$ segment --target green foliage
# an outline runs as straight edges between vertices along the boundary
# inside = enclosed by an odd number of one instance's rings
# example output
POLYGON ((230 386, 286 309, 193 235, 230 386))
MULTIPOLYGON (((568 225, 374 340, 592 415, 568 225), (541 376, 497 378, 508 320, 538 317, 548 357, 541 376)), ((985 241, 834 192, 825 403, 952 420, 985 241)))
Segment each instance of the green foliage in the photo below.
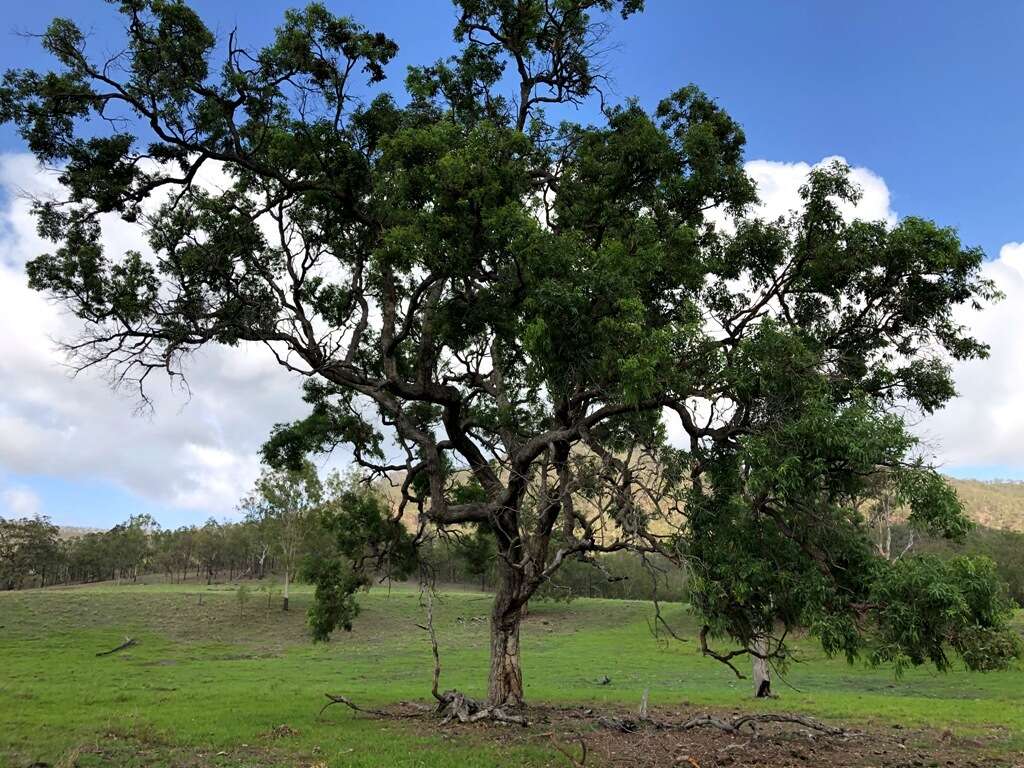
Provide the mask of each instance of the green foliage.
POLYGON ((38 515, 32 518, 6 520, 0 516, 0 586, 8 590, 15 589, 38 578, 41 586, 46 587, 48 575, 51 583, 56 580, 62 556, 58 540, 58 530, 47 517, 38 515))
POLYGON ((243 583, 238 586, 235 591, 235 596, 239 611, 239 617, 242 618, 244 614, 244 609, 251 597, 250 589, 248 585, 243 583))
POLYGON ((327 642, 338 627, 351 632, 353 622, 359 612, 359 606, 354 596, 356 591, 369 586, 368 578, 363 574, 353 571, 346 561, 339 559, 311 558, 304 563, 303 578, 315 586, 314 600, 307 611, 308 622, 314 642, 327 642))
MULTIPOLYGON (((967 534, 961 543, 932 536, 916 536, 913 546, 915 552, 935 554, 946 558, 958 555, 964 555, 974 558, 981 556, 991 559, 995 564, 999 581, 1006 584, 1008 596, 1016 602, 1018 606, 1024 607, 1024 534, 1015 531, 997 530, 978 525, 967 534)), ((899 547, 904 547, 910 532, 904 527, 898 527, 894 535, 899 547)))
POLYGON ((456 553, 464 562, 469 574, 480 577, 482 586, 485 584, 486 576, 492 569, 497 553, 497 545, 493 532, 484 524, 476 524, 471 532, 459 538, 456 545, 456 553))
MULTIPOLYGON (((889 472, 914 526, 958 540, 968 529, 958 502, 924 460, 902 416, 908 407, 931 413, 955 395, 947 361, 985 357, 988 349, 955 320, 957 311, 997 298, 979 249, 963 245, 955 231, 916 216, 888 223, 847 220, 842 211, 860 195, 841 162, 812 169, 801 191, 802 210, 770 223, 748 217, 756 189, 743 170, 744 132, 726 111, 693 85, 676 90, 648 113, 636 101, 604 106, 598 124, 555 123, 546 113, 589 97, 602 76, 592 56, 603 36, 597 13, 640 11, 640 0, 458 0, 455 57, 410 70, 405 96, 352 96, 355 77, 379 84, 396 44, 317 3, 288 13, 266 47, 244 53, 231 36, 224 60, 215 62, 215 35, 187 5, 164 0, 121 2, 127 42, 116 72, 91 56, 85 35, 70 20, 56 20, 42 39, 59 72, 9 71, 0 87, 0 120, 13 123, 38 159, 60 167, 67 200, 36 205, 39 233, 56 247, 28 262, 28 280, 83 320, 77 365, 111 364, 123 380, 143 384, 153 369, 179 373, 182 359, 205 344, 265 344, 290 369, 305 374, 309 417, 274 428, 263 457, 279 473, 302 472, 305 455, 345 445, 369 478, 403 476, 394 507, 349 481, 327 493, 318 547, 324 607, 313 619, 321 636, 351 615, 351 596, 370 563, 381 575, 409 576, 432 529, 485 524, 494 532, 504 591, 509 620, 561 563, 624 547, 664 550, 661 525, 674 532, 675 556, 693 564, 692 600, 712 630, 744 645, 781 627, 819 626, 827 647, 853 657, 869 645, 890 660, 944 664, 947 645, 976 668, 994 667, 1011 653, 989 570, 927 564, 880 566, 855 507, 879 472, 889 472), (143 225, 154 255, 106 253, 99 218, 109 212, 143 225), (687 442, 683 450, 666 447, 666 408, 677 415, 687 442), (213 190, 198 181, 205 165, 217 162, 226 179, 213 190), (735 227, 719 227, 711 208, 731 215, 735 227), (602 514, 577 514, 583 502, 602 514)), ((257 493, 280 524, 271 538, 287 571, 298 550, 294 510, 317 506, 314 492, 294 497, 294 475, 269 473, 257 493)), ((196 532, 196 554, 211 578, 223 565, 229 529, 212 524, 196 532)))
POLYGON ((419 565, 419 553, 414 536, 407 531, 399 519, 389 515, 386 500, 354 475, 344 478, 335 475, 328 479, 328 494, 319 514, 318 523, 330 536, 332 547, 330 553, 314 553, 303 562, 302 577, 316 586, 314 604, 309 608, 308 618, 314 641, 326 641, 338 626, 350 632, 359 609, 354 597, 356 591, 369 585, 372 576, 389 579, 406 580, 419 565))
POLYGON ((767 324, 738 351, 750 360, 737 392, 755 392, 767 407, 756 416, 763 426, 739 440, 734 450, 708 457, 704 479, 691 490, 688 507, 692 530, 680 542, 694 566, 695 580, 690 595, 714 634, 728 636, 749 648, 758 637, 776 637, 773 653, 780 663, 786 660, 785 634, 809 626, 829 653, 842 653, 851 661, 864 653, 873 663, 894 663, 898 668, 930 662, 942 670, 950 666, 946 648, 958 654, 971 670, 1005 667, 1020 651, 1008 626, 1009 606, 991 562, 910 557, 890 564, 873 551, 854 500, 872 494, 876 468, 889 466, 897 500, 910 508, 910 524, 953 540, 962 539, 970 527, 955 493, 935 471, 920 462, 904 461, 915 444, 900 418, 886 411, 880 397, 819 372, 814 344, 767 324))
POLYGON ((1024 653, 1024 646, 1019 635, 1009 627, 1013 607, 997 577, 994 563, 987 558, 956 557, 946 560, 922 555, 880 565, 871 587, 869 599, 877 628, 877 637, 872 639, 871 661, 893 663, 898 672, 909 664, 918 665, 930 660, 941 671, 951 667, 945 647, 950 647, 959 653, 968 669, 984 671, 1003 668, 1024 653))
POLYGON ((386 499, 373 488, 365 484, 358 476, 353 475, 346 478, 333 478, 330 498, 323 511, 322 524, 334 534, 338 552, 361 567, 372 561, 379 571, 391 578, 403 580, 413 573, 417 565, 417 552, 414 537, 395 516, 391 515, 386 499))

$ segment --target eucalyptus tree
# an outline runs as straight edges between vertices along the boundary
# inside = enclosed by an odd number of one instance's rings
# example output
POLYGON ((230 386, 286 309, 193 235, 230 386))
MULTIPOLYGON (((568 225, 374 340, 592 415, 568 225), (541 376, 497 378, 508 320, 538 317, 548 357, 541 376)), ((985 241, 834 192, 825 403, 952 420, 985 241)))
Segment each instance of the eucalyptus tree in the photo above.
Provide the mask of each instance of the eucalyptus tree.
MULTIPOLYGON (((567 559, 628 548, 681 554, 694 562, 702 579, 699 604, 711 633, 727 633, 748 647, 769 630, 768 607, 784 592, 757 582, 767 570, 794 575, 797 594, 829 595, 884 625, 882 611, 861 600, 876 564, 844 554, 857 582, 848 588, 830 557, 831 544, 856 531, 831 500, 847 491, 852 471, 802 474, 801 429, 809 430, 834 462, 907 462, 905 430, 875 407, 883 391, 933 407, 952 394, 942 367, 915 351, 920 341, 965 358, 984 351, 951 321, 951 308, 986 295, 977 251, 962 248, 953 233, 917 219, 845 230, 831 201, 844 192, 842 172, 812 179, 804 218, 794 231, 743 221, 756 190, 742 168, 743 130, 696 86, 681 87, 648 111, 635 102, 603 107, 595 126, 553 120, 601 92, 605 73, 595 66, 612 16, 636 13, 641 0, 458 0, 455 57, 409 70, 404 101, 375 91, 397 49, 395 42, 317 4, 287 14, 269 46, 246 50, 232 33, 220 41, 187 5, 166 0, 121 0, 126 43, 119 55, 96 57, 72 20, 56 19, 41 39, 60 64, 56 72, 9 71, 0 94, 0 118, 15 122, 39 161, 60 166, 66 199, 36 205, 40 231, 56 248, 28 263, 29 283, 68 306, 83 322, 84 334, 67 348, 80 367, 105 366, 121 384, 143 385, 155 371, 179 377, 188 354, 206 345, 260 344, 304 381, 310 416, 276 430, 263 450, 269 463, 298 468, 306 454, 345 446, 365 472, 398 484, 389 504, 340 505, 334 520, 349 563, 359 548, 400 563, 438 528, 487 524, 496 540, 496 592, 492 609, 489 702, 494 706, 522 704, 519 621, 528 599, 567 559), (102 216, 138 221, 148 235, 151 252, 107 253, 102 244, 102 216), (711 210, 730 212, 742 222, 734 237, 714 226, 711 210), (665 440, 668 413, 692 442, 679 450, 665 440), (199 183, 211 165, 225 175, 216 188, 199 183), (745 581, 764 600, 745 606, 745 581)), ((821 629, 829 649, 858 652, 859 623, 838 624, 839 609, 821 629)), ((1001 612, 961 614, 961 644, 1001 630, 1001 612)), ((908 479, 922 516, 938 520, 949 508, 928 482, 908 479)), ((360 583, 334 574, 328 594, 360 583)), ((906 467, 907 478, 929 477, 924 465, 906 467)))
POLYGON ((0 588, 10 590, 22 587, 26 582, 31 586, 36 578, 40 587, 46 587, 48 578, 52 584, 56 580, 63 560, 59 540, 59 531, 46 516, 37 515, 31 518, 6 520, 0 516, 0 588))
POLYGON ((256 482, 253 492, 244 499, 241 506, 249 521, 257 526, 264 541, 276 556, 278 566, 283 570, 282 610, 289 611, 289 585, 296 572, 299 556, 308 533, 313 526, 323 498, 323 487, 314 465, 307 460, 302 462, 297 468, 265 469, 256 482))

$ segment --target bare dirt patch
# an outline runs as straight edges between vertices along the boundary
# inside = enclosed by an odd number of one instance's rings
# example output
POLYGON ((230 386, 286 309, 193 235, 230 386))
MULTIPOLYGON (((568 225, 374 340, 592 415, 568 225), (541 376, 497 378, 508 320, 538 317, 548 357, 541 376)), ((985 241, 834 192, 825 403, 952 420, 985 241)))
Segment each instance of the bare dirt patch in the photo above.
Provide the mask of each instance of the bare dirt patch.
MULTIPOLYGON (((713 727, 697 727, 682 731, 683 724, 705 713, 717 719, 731 719, 741 713, 706 710, 652 710, 648 716, 660 726, 639 727, 631 733, 606 725, 610 721, 635 721, 636 713, 624 710, 539 705, 529 709, 530 726, 526 728, 485 722, 444 727, 446 738, 511 746, 525 744, 548 745, 557 753, 552 764, 576 768, 661 768, 678 766, 682 768, 794 768, 933 768, 988 768, 998 766, 1024 766, 1024 755, 1009 756, 999 751, 998 744, 957 738, 947 731, 900 728, 847 729, 842 735, 831 735, 794 723, 760 723, 754 732, 746 728, 740 733, 728 733, 713 727)), ((437 720, 420 708, 405 704, 389 708, 388 714, 405 719, 410 727, 437 734, 439 728, 437 720)))

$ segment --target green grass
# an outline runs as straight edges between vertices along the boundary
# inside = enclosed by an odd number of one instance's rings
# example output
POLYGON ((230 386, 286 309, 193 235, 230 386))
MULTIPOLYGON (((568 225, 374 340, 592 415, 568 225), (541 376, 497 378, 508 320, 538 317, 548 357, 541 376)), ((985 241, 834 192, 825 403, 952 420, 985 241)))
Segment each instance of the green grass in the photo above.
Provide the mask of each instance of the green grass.
MULTIPOLYGON (((52 765, 186 765, 473 766, 565 764, 542 739, 503 745, 399 722, 374 720, 336 706, 317 720, 325 691, 344 693, 365 706, 428 698, 432 665, 418 592, 407 588, 379 589, 361 598, 363 609, 352 634, 339 633, 331 644, 313 646, 306 638, 303 613, 312 596, 302 588, 293 595, 290 614, 266 607, 266 599, 255 593, 242 617, 229 587, 151 585, 0 592, 0 765, 25 766, 37 760, 52 765), (117 646, 129 634, 139 645, 99 659, 94 653, 117 646), (272 729, 283 725, 295 732, 276 739, 272 729)), ((636 706, 645 688, 653 706, 672 708, 727 707, 799 711, 854 725, 929 727, 993 744, 1003 751, 1024 749, 1024 670, 985 675, 913 670, 897 681, 890 670, 865 668, 826 658, 812 643, 798 643, 801 660, 787 675, 792 688, 776 683, 781 699, 763 705, 750 700, 747 681, 737 681, 727 668, 699 656, 694 643, 657 642, 649 631, 650 605, 641 602, 578 600, 570 604, 535 603, 524 626, 522 646, 526 693, 529 701, 636 706)), ((470 592, 446 592, 434 609, 442 657, 442 686, 481 696, 485 689, 488 596, 470 592)), ((664 611, 669 621, 686 635, 695 636, 695 626, 681 606, 664 611)))

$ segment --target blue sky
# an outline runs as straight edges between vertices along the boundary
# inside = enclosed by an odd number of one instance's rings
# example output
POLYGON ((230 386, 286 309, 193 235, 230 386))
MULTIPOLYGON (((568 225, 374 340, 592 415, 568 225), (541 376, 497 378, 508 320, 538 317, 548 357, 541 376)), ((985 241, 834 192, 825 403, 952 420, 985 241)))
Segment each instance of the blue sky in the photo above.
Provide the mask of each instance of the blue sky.
MULTIPOLYGON (((744 127, 748 140, 747 158, 786 163, 812 163, 836 154, 884 179, 889 207, 900 215, 919 214, 956 226, 965 242, 982 246, 994 260, 1004 245, 1024 240, 1024 91, 1019 52, 1024 23, 1024 3, 1016 2, 779 2, 685 2, 649 0, 646 12, 623 23, 615 17, 607 60, 617 100, 635 95, 646 105, 692 81, 716 98, 744 127)), ((231 512, 222 502, 209 508, 190 506, 124 481, 118 473, 62 472, 58 467, 32 472, 33 465, 0 459, 0 488, 22 492, 19 509, 31 509, 27 494, 35 494, 37 508, 63 523, 107 525, 137 508, 173 524, 231 512)), ((334 12, 348 13, 372 29, 386 32, 400 44, 400 55, 390 68, 390 88, 398 89, 407 64, 429 62, 452 51, 453 6, 443 0, 327 2, 334 12)), ((116 46, 118 17, 107 3, 38 1, 4 4, 0 68, 48 65, 37 42, 14 33, 41 31, 54 15, 69 15, 93 33, 90 45, 101 51, 116 46)), ((253 46, 264 43, 285 9, 299 3, 197 0, 193 3, 212 27, 224 33, 237 26, 242 41, 253 46)), ((1009 447, 974 456, 958 453, 946 467, 957 474, 985 477, 1024 477, 1024 464, 1009 447)), ((0 154, 25 151, 16 133, 0 126, 0 154)), ((986 377, 972 369, 965 374, 967 383, 986 377)), ((999 413, 985 416, 998 424, 999 413)))
MULTIPOLYGON (((994 255, 1001 244, 1020 238, 1024 168, 1024 79, 1019 54, 1024 24, 1024 3, 991 0, 984 3, 923 1, 837 3, 803 2, 687 2, 648 0, 646 12, 614 27, 608 62, 619 95, 651 104, 677 87, 693 81, 720 101, 747 130, 749 157, 788 161, 814 159, 837 153, 882 175, 894 193, 894 207, 901 212, 919 212, 959 228, 964 238, 994 255)), ((428 62, 451 50, 452 5, 444 0, 355 0, 327 5, 395 38, 401 52, 389 70, 396 88, 407 64, 428 62)), ((8 33, 41 31, 54 15, 69 15, 92 32, 96 46, 115 44, 118 20, 107 3, 38 1, 6 4, 3 23, 8 33)), ((225 33, 236 26, 243 41, 263 43, 286 9, 298 2, 198 0, 193 3, 212 27, 225 33)), ((43 66, 46 60, 36 41, 9 34, 0 50, 0 67, 43 66)), ((0 135, 0 150, 21 148, 17 137, 6 127, 0 135)))

